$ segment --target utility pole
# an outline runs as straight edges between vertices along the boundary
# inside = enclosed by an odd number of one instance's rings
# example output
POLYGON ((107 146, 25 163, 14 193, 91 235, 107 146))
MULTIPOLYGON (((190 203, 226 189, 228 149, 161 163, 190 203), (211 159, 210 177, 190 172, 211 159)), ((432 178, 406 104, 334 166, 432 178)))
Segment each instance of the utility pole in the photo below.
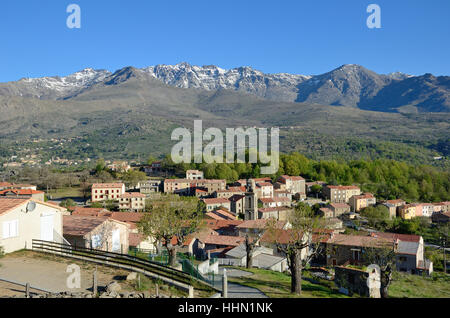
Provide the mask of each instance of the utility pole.
POLYGON ((446 254, 446 236, 444 235, 445 236, 441 236, 441 242, 443 247, 443 251, 444 267, 444 271, 445 275, 447 273, 447 269, 446 254))

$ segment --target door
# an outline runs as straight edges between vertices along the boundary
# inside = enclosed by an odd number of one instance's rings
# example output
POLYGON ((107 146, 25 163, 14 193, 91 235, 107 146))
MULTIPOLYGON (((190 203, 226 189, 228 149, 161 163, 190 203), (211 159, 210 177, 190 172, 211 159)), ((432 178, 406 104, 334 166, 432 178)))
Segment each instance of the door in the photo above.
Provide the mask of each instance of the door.
POLYGON ((41 240, 46 241, 53 241, 54 237, 53 238, 54 222, 54 215, 43 215, 45 216, 41 216, 40 221, 41 219, 41 240))
POLYGON ((112 252, 119 252, 121 251, 120 234, 120 229, 116 229, 118 230, 114 230, 112 236, 112 252))

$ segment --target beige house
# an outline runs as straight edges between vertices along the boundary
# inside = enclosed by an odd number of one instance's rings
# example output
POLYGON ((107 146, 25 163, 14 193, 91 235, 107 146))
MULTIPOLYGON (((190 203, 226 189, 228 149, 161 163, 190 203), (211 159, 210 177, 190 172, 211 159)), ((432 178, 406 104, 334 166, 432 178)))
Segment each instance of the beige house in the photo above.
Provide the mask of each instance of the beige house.
POLYGON ((420 215, 421 215, 422 210, 420 205, 419 207, 418 204, 407 204, 400 207, 399 208, 399 216, 404 219, 408 220, 420 215), (416 211, 419 210, 420 212, 416 211))
POLYGON ((91 192, 91 202, 99 202, 109 200, 113 200, 118 201, 121 195, 125 193, 125 185, 122 183, 103 183, 99 184, 93 184, 91 192))
POLYGON ((119 201, 119 209, 122 210, 132 211, 137 212, 146 210, 145 209, 145 205, 146 195, 136 192, 127 192, 120 196, 119 201))
POLYGON ((272 183, 268 182, 259 182, 261 183, 256 183, 256 191, 259 198, 272 198, 274 195, 274 188, 272 183))
POLYGON ((199 188, 203 189, 207 191, 208 195, 213 195, 215 192, 225 190, 226 188, 226 182, 225 180, 217 179, 201 179, 199 180, 193 180, 192 183, 195 188, 199 188))
POLYGON ((153 180, 148 180, 139 182, 138 186, 140 193, 147 195, 150 195, 154 193, 160 192, 162 183, 162 180, 161 180, 151 179, 153 180))
POLYGON ((383 203, 383 205, 387 207, 389 210, 390 219, 391 218, 395 218, 397 215, 400 207, 406 204, 406 202, 400 199, 396 199, 398 200, 388 200, 383 203))
POLYGON ((267 208, 287 206, 291 206, 292 201, 289 198, 285 197, 278 197, 274 198, 259 198, 259 204, 263 205, 262 206, 262 208, 267 208))
POLYGON ((206 205, 206 211, 208 212, 212 211, 221 207, 223 207, 230 211, 231 209, 231 203, 229 200, 222 198, 212 198, 208 199, 204 199, 202 200, 206 205))
POLYGON ((235 195, 244 195, 246 192, 246 188, 244 187, 229 187, 228 189, 216 191, 214 194, 214 197, 220 198, 224 198, 228 199, 235 195))
POLYGON ((361 195, 355 195, 350 198, 349 203, 351 207, 351 211, 355 212, 359 212, 360 210, 365 208, 369 206, 372 206, 376 204, 376 199, 373 194, 369 193, 365 193, 361 195))
POLYGON ((63 219, 63 233, 64 237, 71 245, 120 253, 128 254, 130 225, 126 223, 112 219, 107 216, 103 217, 83 216, 75 215, 66 215, 63 219))
POLYGON ((195 170, 187 170, 186 173, 186 179, 191 180, 195 180, 204 179, 204 175, 203 171, 195 170))
POLYGON ((28 198, 0 198, 0 244, 3 248, 5 253, 9 253, 23 249, 31 249, 33 239, 63 243, 63 215, 68 213, 66 209, 55 205, 28 198))
POLYGON ((241 195, 237 194, 229 198, 230 204, 230 211, 236 215, 241 215, 245 214, 245 195, 241 195))
POLYGON ((190 194, 191 190, 191 184, 192 180, 184 179, 165 179, 164 182, 164 193, 181 194, 187 195, 190 194))
POLYGON ((288 221, 289 218, 292 212, 292 209, 287 207, 270 207, 268 208, 262 208, 258 209, 259 219, 275 219, 279 221, 288 221))
POLYGON ((340 186, 326 185, 323 189, 323 193, 328 200, 333 203, 348 203, 351 197, 355 195, 360 195, 361 191, 359 187, 355 186, 340 186))
POLYGON ((107 164, 107 168, 113 171, 122 172, 128 172, 131 168, 131 166, 125 161, 115 161, 108 165, 107 164))
POLYGON ((292 195, 300 195, 300 197, 306 197, 306 191, 305 180, 303 177, 297 176, 293 176, 283 175, 279 177, 278 182, 285 185, 285 190, 289 191, 292 195))

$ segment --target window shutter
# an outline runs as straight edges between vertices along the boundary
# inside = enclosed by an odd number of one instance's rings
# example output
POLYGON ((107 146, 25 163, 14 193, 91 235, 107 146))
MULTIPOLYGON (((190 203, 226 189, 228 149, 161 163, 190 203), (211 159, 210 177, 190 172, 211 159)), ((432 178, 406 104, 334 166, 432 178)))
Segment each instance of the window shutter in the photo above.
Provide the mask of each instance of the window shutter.
POLYGON ((3 239, 9 238, 10 234, 9 227, 9 222, 3 222, 2 225, 2 235, 3 239))
POLYGON ((17 235, 17 220, 14 220, 9 222, 9 237, 16 237, 17 235))

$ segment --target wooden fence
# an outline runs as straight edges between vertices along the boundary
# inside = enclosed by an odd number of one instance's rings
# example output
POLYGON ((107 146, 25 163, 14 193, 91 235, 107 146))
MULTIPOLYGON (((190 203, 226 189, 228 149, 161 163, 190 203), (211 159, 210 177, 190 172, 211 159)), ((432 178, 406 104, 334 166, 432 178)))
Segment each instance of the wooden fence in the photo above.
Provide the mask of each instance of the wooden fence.
POLYGON ((189 293, 190 297, 193 297, 193 282, 197 285, 203 285, 215 289, 211 285, 201 280, 197 279, 182 271, 165 266, 159 263, 141 259, 130 255, 104 251, 58 243, 49 241, 32 240, 32 250, 37 252, 48 253, 63 257, 67 257, 100 264, 124 269, 141 273, 147 276, 164 282, 189 293))

